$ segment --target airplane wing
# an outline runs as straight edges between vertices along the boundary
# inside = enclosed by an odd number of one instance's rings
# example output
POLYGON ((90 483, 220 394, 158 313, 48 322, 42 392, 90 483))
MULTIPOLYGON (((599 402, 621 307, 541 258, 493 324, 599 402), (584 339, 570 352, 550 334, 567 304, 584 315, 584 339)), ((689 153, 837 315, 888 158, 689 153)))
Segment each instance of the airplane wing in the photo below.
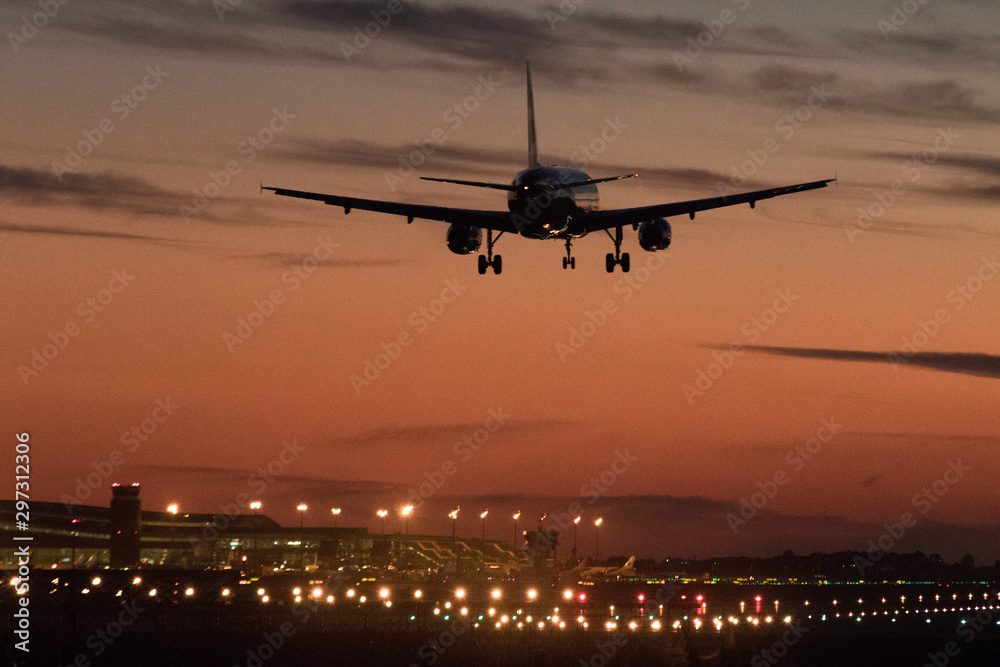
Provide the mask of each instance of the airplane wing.
POLYGON ((405 216, 410 223, 414 218, 435 220, 517 234, 517 230, 512 221, 509 212, 465 209, 403 203, 348 197, 265 186, 261 186, 261 190, 270 190, 279 195, 321 201, 329 205, 344 207, 345 215, 352 209, 358 209, 405 216))
POLYGON ((625 209, 600 210, 588 213, 585 222, 587 232, 609 229, 620 226, 633 225, 657 218, 663 218, 687 214, 693 219, 696 212, 738 204, 749 203, 752 208, 758 200, 824 187, 835 179, 828 179, 801 184, 718 197, 625 209))

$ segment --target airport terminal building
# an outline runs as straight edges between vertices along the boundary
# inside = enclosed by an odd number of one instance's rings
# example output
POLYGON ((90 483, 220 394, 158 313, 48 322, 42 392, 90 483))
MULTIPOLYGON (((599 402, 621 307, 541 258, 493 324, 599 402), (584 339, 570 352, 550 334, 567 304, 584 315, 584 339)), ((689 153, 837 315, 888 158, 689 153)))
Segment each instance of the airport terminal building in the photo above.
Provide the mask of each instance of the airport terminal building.
POLYGON ((446 568, 460 570, 492 569, 518 563, 519 556, 508 543, 468 539, 458 540, 436 536, 389 534, 376 536, 363 527, 284 527, 263 514, 202 514, 141 510, 140 485, 114 485, 111 508, 31 501, 29 533, 17 530, 15 501, 0 501, 0 529, 4 534, 0 563, 5 570, 16 566, 14 535, 32 535, 32 566, 56 569, 72 568, 87 569, 107 568, 234 569, 256 574, 284 571, 316 571, 368 567, 393 567, 400 570, 431 571, 446 568))

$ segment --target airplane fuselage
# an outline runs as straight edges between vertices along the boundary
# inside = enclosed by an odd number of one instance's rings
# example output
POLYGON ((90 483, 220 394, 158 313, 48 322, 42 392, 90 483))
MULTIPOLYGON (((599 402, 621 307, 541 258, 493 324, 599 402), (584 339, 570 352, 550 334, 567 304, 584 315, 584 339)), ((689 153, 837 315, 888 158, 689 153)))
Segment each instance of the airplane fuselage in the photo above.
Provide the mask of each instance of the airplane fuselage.
POLYGON ((534 239, 557 239, 578 238, 586 235, 583 219, 585 211, 598 209, 598 187, 593 184, 564 187, 560 186, 592 180, 587 174, 579 170, 556 167, 540 167, 521 171, 517 174, 512 183, 515 189, 508 193, 508 206, 514 224, 521 236, 534 239))

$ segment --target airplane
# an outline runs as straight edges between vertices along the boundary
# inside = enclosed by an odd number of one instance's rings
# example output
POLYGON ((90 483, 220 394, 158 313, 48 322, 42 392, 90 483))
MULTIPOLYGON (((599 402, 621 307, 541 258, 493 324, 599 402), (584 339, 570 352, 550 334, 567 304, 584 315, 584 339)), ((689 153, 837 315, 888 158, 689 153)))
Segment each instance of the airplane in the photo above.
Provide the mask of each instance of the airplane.
POLYGON ((528 168, 517 173, 510 184, 426 177, 422 180, 507 191, 508 211, 464 209, 357 198, 260 185, 262 190, 269 190, 278 195, 319 201, 343 208, 346 214, 355 209, 405 216, 409 225, 416 218, 450 222, 446 237, 447 248, 453 253, 463 255, 478 253, 483 239, 482 229, 487 230, 487 253, 478 255, 478 271, 484 275, 491 266, 496 275, 502 272, 502 256, 493 252, 495 243, 506 233, 519 235, 529 239, 556 240, 565 242, 566 256, 562 261, 563 268, 575 269, 575 259, 572 255, 572 241, 593 232, 604 231, 614 243, 614 253, 606 254, 606 271, 612 274, 617 265, 626 273, 630 268, 629 252, 622 253, 623 227, 631 225, 643 250, 657 252, 667 249, 671 241, 671 227, 666 218, 686 214, 693 220, 697 212, 746 203, 752 208, 760 200, 825 187, 835 178, 781 187, 710 198, 622 209, 599 210, 597 184, 631 178, 639 174, 592 178, 581 170, 539 164, 530 63, 526 68, 528 127, 528 168))
POLYGON ((587 581, 599 579, 606 580, 622 577, 627 577, 634 576, 636 573, 634 566, 635 556, 631 556, 623 566, 619 567, 607 566, 585 567, 586 559, 583 560, 578 567, 567 573, 575 575, 582 581, 587 581))

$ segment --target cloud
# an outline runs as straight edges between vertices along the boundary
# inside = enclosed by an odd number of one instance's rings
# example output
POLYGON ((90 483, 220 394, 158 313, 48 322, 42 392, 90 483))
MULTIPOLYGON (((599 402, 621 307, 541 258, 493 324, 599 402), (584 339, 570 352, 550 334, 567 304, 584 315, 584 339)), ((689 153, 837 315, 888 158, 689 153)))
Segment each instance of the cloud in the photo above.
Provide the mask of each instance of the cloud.
MULTIPOLYGON (((246 254, 230 255, 228 259, 239 260, 247 260, 260 261, 277 268, 290 268, 302 265, 303 260, 311 255, 298 253, 284 252, 268 252, 257 254, 246 254)), ((394 266, 406 264, 410 260, 398 259, 366 259, 332 258, 318 263, 318 268, 372 268, 394 266)))
POLYGON ((745 349, 752 352, 781 356, 812 359, 864 362, 907 365, 934 370, 990 378, 1000 378, 1000 355, 950 352, 946 353, 930 352, 903 353, 898 351, 888 352, 875 352, 818 348, 801 348, 746 345, 745 349))
MULTIPOLYGON (((367 431, 356 435, 335 437, 324 441, 324 445, 350 446, 369 450, 373 448, 394 448, 405 442, 409 448, 424 445, 451 445, 462 440, 465 436, 471 436, 475 431, 484 427, 484 419, 461 422, 419 425, 400 427, 388 427, 367 431)), ((497 433, 536 433, 556 428, 574 427, 578 423, 567 420, 545 419, 525 419, 512 417, 501 426, 497 433)), ((502 407, 498 412, 503 413, 502 407)))
POLYGON ((140 241, 155 243, 177 248, 187 248, 197 245, 195 242, 149 235, 110 231, 76 228, 48 225, 20 225, 0 222, 0 229, 11 232, 30 234, 69 236, 88 238, 100 238, 117 240, 140 241))
POLYGON ((395 48, 359 50, 354 43, 358 32, 386 7, 381 1, 322 0, 254 5, 245 2, 220 21, 210 3, 147 2, 137 6, 114 3, 97 10, 65 17, 58 28, 128 45, 156 48, 203 57, 296 61, 379 69, 433 70, 450 73, 481 73, 485 70, 522 71, 525 60, 531 60, 535 71, 558 86, 578 86, 583 82, 617 82, 625 71, 634 81, 684 87, 743 100, 755 92, 769 104, 802 104, 812 85, 837 83, 830 108, 903 117, 1000 122, 1000 107, 984 101, 986 93, 951 73, 936 80, 923 79, 885 83, 856 77, 849 80, 831 71, 772 64, 747 70, 746 55, 806 59, 831 67, 861 59, 860 52, 881 62, 912 62, 949 57, 964 71, 984 70, 1000 56, 993 35, 943 33, 926 35, 910 32, 885 40, 876 30, 848 31, 820 28, 818 33, 792 32, 778 25, 754 25, 738 20, 705 49, 714 57, 696 56, 689 65, 678 66, 672 54, 683 54, 706 28, 704 22, 662 15, 642 15, 580 7, 563 16, 559 5, 523 10, 467 5, 405 3, 372 40, 395 48), (598 60, 581 54, 580 43, 602 52, 598 60), (641 54, 652 50, 661 56, 653 61, 641 54), (553 15, 565 19, 552 25, 553 15), (357 50, 345 57, 344 48, 357 50))
MULTIPOLYGON (((66 173, 58 176, 51 172, 27 167, 12 167, 0 165, 0 198, 19 205, 53 207, 78 207, 102 213, 112 211, 136 217, 154 216, 173 219, 179 223, 183 222, 181 204, 191 205, 192 197, 190 192, 179 192, 159 187, 139 178, 108 173, 66 173)), ((198 222, 242 225, 286 226, 293 224, 282 218, 270 218, 260 209, 281 205, 264 198, 216 197, 208 208, 198 211, 194 217, 198 222)), ((46 233, 72 233, 73 227, 22 226, 14 231, 46 233)), ((80 235, 126 238, 130 236, 115 231, 91 232, 83 230, 80 235)), ((137 236, 136 238, 159 239, 152 236, 137 236)))

